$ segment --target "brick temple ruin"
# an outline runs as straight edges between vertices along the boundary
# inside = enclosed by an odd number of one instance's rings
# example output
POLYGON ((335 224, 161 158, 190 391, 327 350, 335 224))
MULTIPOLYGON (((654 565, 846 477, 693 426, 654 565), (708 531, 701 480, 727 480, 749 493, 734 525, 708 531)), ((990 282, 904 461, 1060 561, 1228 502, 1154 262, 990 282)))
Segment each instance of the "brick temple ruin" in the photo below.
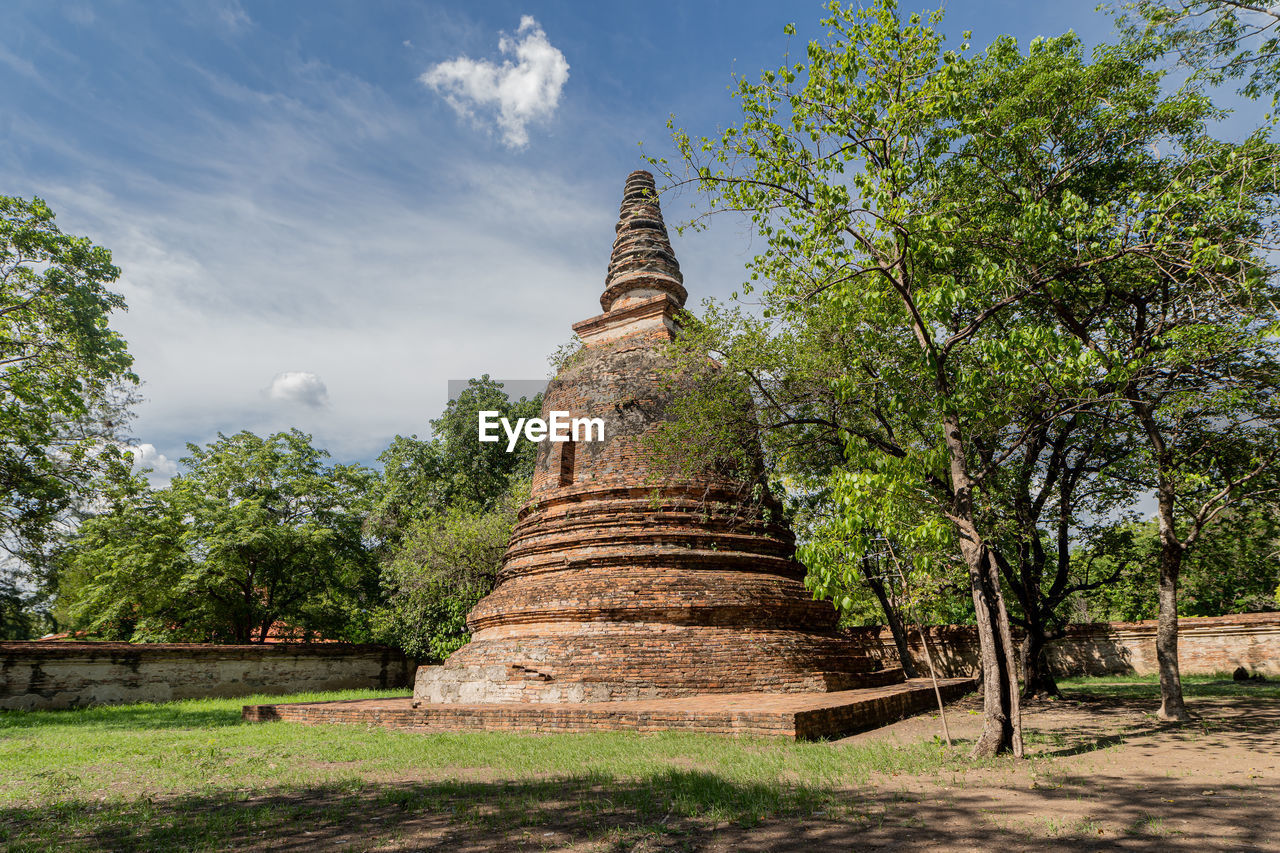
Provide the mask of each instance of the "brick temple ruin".
POLYGON ((677 332, 676 318, 687 296, 660 211, 652 175, 636 171, 627 178, 615 242, 600 303, 604 313, 573 325, 584 347, 546 388, 542 417, 555 410, 605 420, 604 441, 540 443, 530 499, 521 512, 494 589, 467 616, 473 639, 441 666, 419 668, 414 696, 417 702, 593 702, 732 692, 825 692, 903 681, 900 668, 886 669, 836 633, 837 613, 830 603, 815 601, 803 585, 804 570, 794 558, 794 535, 780 523, 745 517, 737 511, 763 477, 759 467, 734 478, 712 475, 656 485, 651 446, 670 405, 673 365, 664 350, 677 332))
MULTIPOLYGON (((641 170, 628 175, 599 314, 572 326, 584 346, 548 385, 542 408, 605 421, 604 440, 540 443, 530 499, 520 513, 494 588, 467 616, 473 639, 441 665, 418 668, 413 699, 246 708, 246 718, 321 721, 363 720, 413 728, 492 728, 558 730, 686 728, 813 737, 866 728, 930 707, 935 699, 928 683, 905 682, 900 667, 886 664, 837 632, 837 612, 829 602, 813 600, 803 583, 804 569, 795 559, 795 539, 767 495, 760 461, 734 473, 702 473, 678 481, 660 475, 654 439, 671 416, 674 365, 666 351, 688 294, 663 221, 652 175, 641 170)), ((972 689, 971 679, 950 679, 941 686, 948 698, 972 689)))

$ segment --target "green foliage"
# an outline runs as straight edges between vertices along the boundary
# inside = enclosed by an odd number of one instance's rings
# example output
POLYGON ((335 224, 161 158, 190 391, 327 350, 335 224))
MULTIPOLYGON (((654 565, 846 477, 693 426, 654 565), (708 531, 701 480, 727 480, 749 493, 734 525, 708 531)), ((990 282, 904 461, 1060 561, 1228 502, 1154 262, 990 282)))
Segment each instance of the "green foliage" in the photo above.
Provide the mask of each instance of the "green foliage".
POLYGON ((478 442, 478 412, 494 410, 514 424, 520 418, 537 417, 541 408, 541 396, 508 400, 502 385, 486 376, 473 380, 432 424, 432 438, 428 441, 397 436, 381 457, 384 472, 375 490, 368 532, 376 539, 385 604, 377 611, 377 633, 415 657, 439 662, 470 639, 464 620, 471 607, 491 590, 520 504, 526 495, 536 456, 536 445, 523 441, 509 454, 504 443, 478 442))
POLYGON ((522 440, 511 454, 506 452, 505 442, 485 443, 478 442, 478 412, 494 410, 514 424, 520 418, 538 417, 541 407, 541 395, 509 401, 501 383, 484 376, 471 380, 457 398, 450 401, 440 417, 431 421, 432 438, 426 442, 415 437, 396 436, 380 458, 384 470, 375 493, 369 532, 392 548, 404 532, 419 521, 458 503, 486 509, 503 502, 513 483, 531 480, 537 446, 522 440))
POLYGON ((1242 80, 1241 93, 1254 99, 1270 95, 1274 107, 1280 97, 1280 9, 1264 3, 1238 2, 1234 0, 1138 0, 1120 6, 1117 10, 1120 24, 1131 38, 1154 39, 1163 49, 1212 83, 1219 83, 1227 79, 1242 80))
POLYGON ((310 445, 310 436, 294 430, 263 438, 247 431, 219 438, 206 447, 188 445, 190 456, 181 460, 187 469, 166 488, 151 490, 121 464, 114 472, 108 510, 85 523, 63 553, 69 607, 78 624, 100 636, 138 641, 246 642, 263 639, 273 624, 332 639, 367 640, 371 609, 376 602, 377 585, 371 556, 360 534, 372 473, 354 465, 325 465, 327 453, 310 445))
POLYGON ((981 556, 984 490, 995 487, 1004 448, 1020 444, 1028 428, 1017 416, 1034 402, 1044 410, 1081 394, 1081 346, 1043 317, 1017 310, 1023 293, 1011 289, 981 252, 981 221, 972 221, 967 201, 954 196, 948 162, 964 142, 979 60, 945 49, 932 24, 940 17, 901 16, 889 1, 859 10, 831 3, 827 39, 809 44, 805 61, 764 73, 759 82, 738 81, 744 120, 715 139, 694 140, 677 130, 675 140, 695 182, 708 194, 708 208, 747 211, 768 245, 749 265, 752 282, 765 280, 763 319, 740 324, 740 346, 720 344, 734 365, 748 371, 782 425, 798 427, 797 447, 824 446, 800 489, 824 497, 825 512, 802 549, 814 593, 849 607, 847 593, 864 556, 874 556, 890 541, 911 570, 940 584, 981 556), (973 560, 962 556, 964 542, 974 543, 973 560))
POLYGON ((421 659, 438 663, 469 640, 465 619, 468 610, 492 590, 520 506, 527 495, 527 487, 515 487, 488 510, 465 504, 451 506, 411 525, 403 534, 399 545, 382 568, 382 581, 387 594, 387 605, 380 618, 382 631, 407 653, 421 659))
POLYGON ((50 588, 53 583, 45 558, 68 514, 87 498, 96 475, 119 454, 116 448, 131 400, 126 388, 137 382, 123 338, 108 326, 108 315, 125 307, 121 297, 106 287, 120 276, 107 249, 59 231, 50 208, 41 200, 0 196, 0 546, 15 558, 1 569, 8 585, 50 588))
MULTIPOLYGON (((1227 514, 1220 523, 1210 528, 1187 556, 1181 569, 1178 611, 1181 616, 1209 616, 1274 610, 1274 588, 1280 581, 1280 523, 1273 508, 1254 508, 1227 514)), ((1118 579, 1080 597, 1081 615, 1091 621, 1129 621, 1154 618, 1157 614, 1156 592, 1161 546, 1158 525, 1154 522, 1120 524, 1106 541, 1074 555, 1075 571, 1096 577, 1118 572, 1118 579)))
MULTIPOLYGON (((760 321, 729 322, 729 337, 709 342, 746 376, 766 418, 790 435, 839 439, 840 460, 826 455, 794 484, 817 513, 800 550, 813 592, 852 612, 858 571, 887 554, 905 567, 906 589, 942 590, 961 567, 967 569, 977 617, 1003 636, 1002 584, 1014 593, 1013 616, 1040 642, 1062 623, 1062 605, 1084 585, 1071 573, 1070 543, 1104 535, 1091 520, 1118 510, 1153 488, 1161 498, 1162 575, 1176 583, 1177 563, 1220 514, 1243 499, 1274 492, 1280 467, 1280 368, 1274 247, 1280 151, 1263 128, 1237 144, 1212 139, 1207 128, 1224 114, 1203 94, 1201 77, 1170 89, 1157 66, 1167 44, 1149 35, 1086 53, 1076 35, 1034 40, 1024 50, 1004 36, 980 53, 946 50, 935 26, 941 16, 901 15, 892 0, 860 8, 830 3, 826 37, 808 44, 804 59, 736 85, 743 120, 711 139, 672 130, 686 174, 666 176, 706 192, 708 209, 746 212, 766 245, 749 265, 747 293, 764 283, 760 321)), ((995 652, 984 642, 984 663, 991 675, 995 652)))

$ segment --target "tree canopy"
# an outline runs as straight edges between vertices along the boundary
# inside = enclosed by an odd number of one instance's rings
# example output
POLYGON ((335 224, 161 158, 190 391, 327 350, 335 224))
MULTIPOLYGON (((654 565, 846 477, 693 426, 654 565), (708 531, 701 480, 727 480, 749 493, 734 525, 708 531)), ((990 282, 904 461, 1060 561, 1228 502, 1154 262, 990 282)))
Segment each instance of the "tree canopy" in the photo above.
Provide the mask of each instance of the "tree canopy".
MULTIPOLYGON (((765 240, 749 267, 752 287, 763 287, 761 317, 743 322, 713 349, 747 374, 764 413, 825 446, 827 520, 802 551, 816 594, 839 598, 853 566, 887 542, 923 576, 943 579, 957 566, 968 574, 982 647, 987 722, 977 752, 1018 749, 1016 682, 1004 588, 1017 589, 1023 620, 1066 601, 1072 580, 1064 544, 1046 582, 1044 538, 1066 544, 1086 530, 1081 519, 1123 499, 1178 476, 1159 464, 1151 417, 1175 422, 1201 474, 1232 459, 1202 500, 1270 465, 1266 441, 1274 422, 1266 406, 1274 345, 1274 277, 1261 250, 1274 200, 1276 152, 1263 130, 1238 145, 1212 140, 1207 125, 1220 114, 1195 84, 1166 93, 1156 67, 1161 45, 1135 40, 1086 53, 1075 35, 1033 41, 1025 50, 1003 37, 979 53, 945 50, 933 17, 903 16, 888 0, 863 9, 829 5, 828 35, 807 45, 805 58, 737 85, 743 120, 712 139, 674 132, 686 173, 666 171, 673 184, 694 184, 707 194, 707 211, 745 211, 765 240), (1201 439, 1213 431, 1239 439, 1235 451, 1205 452, 1201 439), (1137 435, 1143 451, 1125 450, 1137 435)), ((1230 487, 1203 515, 1207 521, 1238 496, 1230 487)))
POLYGON ((327 453, 312 446, 310 436, 293 429, 264 438, 247 431, 219 438, 207 446, 188 445, 190 455, 181 461, 187 469, 164 488, 152 490, 126 469, 117 470, 108 510, 85 522, 62 555, 68 604, 79 625, 98 635, 135 641, 249 642, 266 640, 270 632, 351 640, 368 639, 378 588, 373 562, 361 534, 372 473, 356 465, 326 465, 327 453))
POLYGON ((46 558, 67 515, 85 500, 103 466, 115 458, 128 421, 129 387, 137 383, 124 339, 108 324, 111 313, 125 309, 123 298, 108 287, 121 275, 108 250, 84 238, 65 234, 56 226, 54 213, 43 200, 0 196, 0 550, 8 554, 0 571, 1 598, 14 602, 46 585, 49 567, 46 558))

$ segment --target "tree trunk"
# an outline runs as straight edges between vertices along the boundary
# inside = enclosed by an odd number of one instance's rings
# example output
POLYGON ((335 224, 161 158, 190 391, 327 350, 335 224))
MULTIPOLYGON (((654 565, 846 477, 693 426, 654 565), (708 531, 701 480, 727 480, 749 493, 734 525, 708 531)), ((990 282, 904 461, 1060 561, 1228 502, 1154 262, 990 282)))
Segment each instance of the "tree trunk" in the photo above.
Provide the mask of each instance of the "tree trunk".
POLYGON ((1048 637, 1040 626, 1034 626, 1028 629, 1021 645, 1022 668, 1024 681, 1021 696, 1024 701, 1039 696, 1061 698, 1061 693, 1047 661, 1047 649, 1048 637))
POLYGON ((918 678, 919 674, 911 658, 907 635, 900 615, 889 598, 882 579, 871 570, 864 561, 863 568, 864 576, 880 604, 898 651, 899 657, 905 676, 909 678, 918 678))
POLYGON ((1000 572, 994 555, 989 549, 985 549, 987 570, 999 629, 1000 648, 1007 677, 1008 711, 1012 727, 1011 738, 1011 749, 1015 757, 1021 758, 1024 753, 1021 722, 1021 713, 1017 674, 1018 670, 1015 647, 1011 625, 1000 584, 1000 572))
POLYGON ((958 418, 948 414, 944 419, 944 439, 950 459, 950 473, 953 489, 953 511, 950 516, 958 535, 960 548, 968 569, 978 631, 984 696, 983 730, 973 749, 974 757, 989 757, 1008 750, 1021 757, 1022 751, 1015 662, 1007 615, 1000 589, 999 570, 974 521, 973 482, 969 475, 958 418))
POLYGON ((1172 457, 1149 406, 1134 399, 1131 404, 1146 432, 1157 463, 1157 519, 1161 545, 1158 603, 1158 619, 1156 643, 1162 702, 1157 716, 1166 721, 1186 722, 1192 720, 1183 702, 1178 659, 1177 585, 1184 550, 1182 541, 1178 538, 1175 523, 1175 488, 1171 479, 1172 457))
POLYGON ((1160 569, 1158 605, 1158 619, 1156 643, 1162 703, 1158 713, 1159 718, 1167 721, 1186 722, 1192 719, 1185 706, 1181 687, 1178 654, 1178 632, 1177 589, 1182 553, 1181 543, 1165 543, 1162 547, 1160 569))
POLYGON ((970 576, 979 640, 983 696, 983 730, 973 749, 974 757, 988 757, 1013 749, 1013 719, 1010 703, 1009 676, 1004 655, 1000 652, 999 625, 991 599, 988 582, 983 573, 970 565, 970 576))

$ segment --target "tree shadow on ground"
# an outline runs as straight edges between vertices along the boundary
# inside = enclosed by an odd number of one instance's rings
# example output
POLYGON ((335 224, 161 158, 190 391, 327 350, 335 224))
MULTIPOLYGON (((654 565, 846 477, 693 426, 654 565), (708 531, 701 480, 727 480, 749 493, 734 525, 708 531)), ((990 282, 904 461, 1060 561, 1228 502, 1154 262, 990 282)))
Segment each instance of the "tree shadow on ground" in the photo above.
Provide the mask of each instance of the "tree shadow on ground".
POLYGON ((1209 797, 1193 779, 1166 779, 1114 784, 1103 792, 1081 779, 995 798, 988 790, 944 789, 932 796, 874 787, 830 791, 806 786, 742 784, 706 772, 667 770, 639 780, 586 775, 558 779, 485 782, 422 782, 282 788, 251 796, 221 793, 157 800, 145 798, 125 803, 100 803, 84 800, 0 811, 0 846, 7 850, 130 851, 209 850, 309 851, 322 849, 483 851, 563 848, 587 844, 611 850, 808 851, 819 849, 1000 850, 1102 850, 1204 851, 1203 831, 1230 838, 1232 849, 1263 849, 1275 840, 1280 785, 1262 785, 1209 797), (1090 811, 1103 815, 1113 829, 1100 836, 1090 811))
POLYGON ((1072 693, 1059 704, 1063 707, 1072 707, 1080 712, 1080 723, 1070 730, 1058 730, 1053 733, 1059 748, 1044 750, 1043 755, 1058 757, 1076 755, 1126 743, 1134 744, 1157 737, 1174 740, 1184 746, 1207 750, 1222 746, 1229 740, 1233 744, 1268 753, 1280 752, 1280 701, 1255 701, 1244 704, 1226 699, 1200 698, 1189 706, 1195 718, 1190 723, 1170 723, 1155 717, 1155 706, 1148 697, 1122 697, 1084 693, 1072 693), (1134 722, 1119 732, 1115 731, 1117 717, 1127 717, 1134 722))

